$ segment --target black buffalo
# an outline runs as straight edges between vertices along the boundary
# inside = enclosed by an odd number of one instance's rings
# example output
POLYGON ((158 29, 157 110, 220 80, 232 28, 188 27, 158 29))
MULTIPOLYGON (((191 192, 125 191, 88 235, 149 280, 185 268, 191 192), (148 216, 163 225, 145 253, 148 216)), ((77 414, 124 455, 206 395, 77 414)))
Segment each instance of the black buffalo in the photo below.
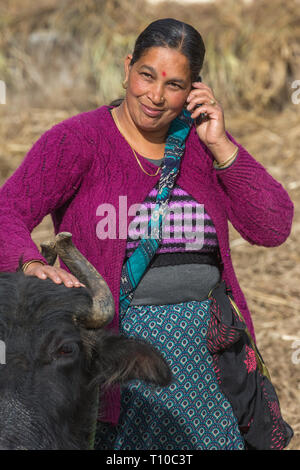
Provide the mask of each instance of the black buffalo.
MULTIPOLYGON (((70 288, 56 284, 49 279, 43 280, 30 276, 26 276, 21 272, 0 274, 0 339, 5 348, 5 363, 0 365, 0 449, 90 449, 97 415, 102 403, 103 392, 111 385, 138 379, 161 386, 168 385, 171 380, 171 372, 163 357, 150 345, 142 341, 113 334, 103 327, 111 320, 114 311, 110 292, 102 277, 95 272, 96 278, 80 271, 78 259, 70 270, 88 287, 70 288)), ((69 253, 65 249, 64 262, 71 266, 69 253)))

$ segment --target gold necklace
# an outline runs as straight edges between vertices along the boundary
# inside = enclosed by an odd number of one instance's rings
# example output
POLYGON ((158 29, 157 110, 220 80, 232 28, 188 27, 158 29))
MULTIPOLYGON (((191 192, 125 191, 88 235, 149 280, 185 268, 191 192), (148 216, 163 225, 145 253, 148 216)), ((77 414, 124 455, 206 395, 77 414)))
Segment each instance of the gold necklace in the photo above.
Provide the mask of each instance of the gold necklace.
POLYGON ((114 115, 112 112, 112 115, 119 130, 122 135, 129 145, 140 167, 143 172, 149 176, 157 176, 158 173, 161 168, 160 165, 157 170, 154 174, 152 174, 148 173, 143 167, 137 156, 135 151, 125 137, 120 128, 120 125, 118 119, 116 115, 115 108, 111 111, 114 111, 114 115))

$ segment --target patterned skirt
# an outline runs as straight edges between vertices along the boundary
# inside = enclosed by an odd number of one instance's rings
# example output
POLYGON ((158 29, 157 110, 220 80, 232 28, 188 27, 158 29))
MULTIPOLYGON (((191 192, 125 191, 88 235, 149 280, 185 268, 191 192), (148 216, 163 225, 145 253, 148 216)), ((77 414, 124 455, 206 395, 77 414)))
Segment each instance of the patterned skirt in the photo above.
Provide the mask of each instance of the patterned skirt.
POLYGON ((106 450, 244 450, 244 442, 230 403, 220 390, 213 367, 213 360, 206 343, 206 335, 210 317, 210 307, 211 299, 201 301, 191 301, 168 305, 146 305, 129 307, 124 318, 120 319, 120 332, 130 337, 142 337, 161 351, 171 368, 174 376, 172 384, 167 387, 158 388, 137 380, 131 382, 122 388, 121 413, 118 425, 114 426, 107 423, 98 423, 94 448, 106 450))

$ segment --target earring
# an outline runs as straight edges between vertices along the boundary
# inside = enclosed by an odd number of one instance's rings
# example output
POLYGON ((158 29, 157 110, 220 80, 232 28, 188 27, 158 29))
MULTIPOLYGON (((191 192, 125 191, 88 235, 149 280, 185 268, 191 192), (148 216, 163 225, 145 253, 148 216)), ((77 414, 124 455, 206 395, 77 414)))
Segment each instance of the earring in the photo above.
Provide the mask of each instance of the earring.
POLYGON ((122 86, 125 90, 127 87, 127 82, 125 79, 122 83, 122 86))

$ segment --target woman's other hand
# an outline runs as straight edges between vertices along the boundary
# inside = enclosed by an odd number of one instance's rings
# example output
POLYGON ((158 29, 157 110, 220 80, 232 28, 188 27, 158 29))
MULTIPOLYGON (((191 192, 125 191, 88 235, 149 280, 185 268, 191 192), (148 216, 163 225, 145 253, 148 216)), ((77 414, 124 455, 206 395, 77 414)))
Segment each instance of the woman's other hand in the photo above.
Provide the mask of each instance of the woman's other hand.
POLYGON ((25 269, 24 274, 31 276, 35 276, 41 279, 49 278, 50 279, 57 284, 64 283, 66 287, 87 287, 79 281, 76 277, 65 270, 59 267, 49 266, 51 265, 45 265, 37 261, 29 264, 25 269))

